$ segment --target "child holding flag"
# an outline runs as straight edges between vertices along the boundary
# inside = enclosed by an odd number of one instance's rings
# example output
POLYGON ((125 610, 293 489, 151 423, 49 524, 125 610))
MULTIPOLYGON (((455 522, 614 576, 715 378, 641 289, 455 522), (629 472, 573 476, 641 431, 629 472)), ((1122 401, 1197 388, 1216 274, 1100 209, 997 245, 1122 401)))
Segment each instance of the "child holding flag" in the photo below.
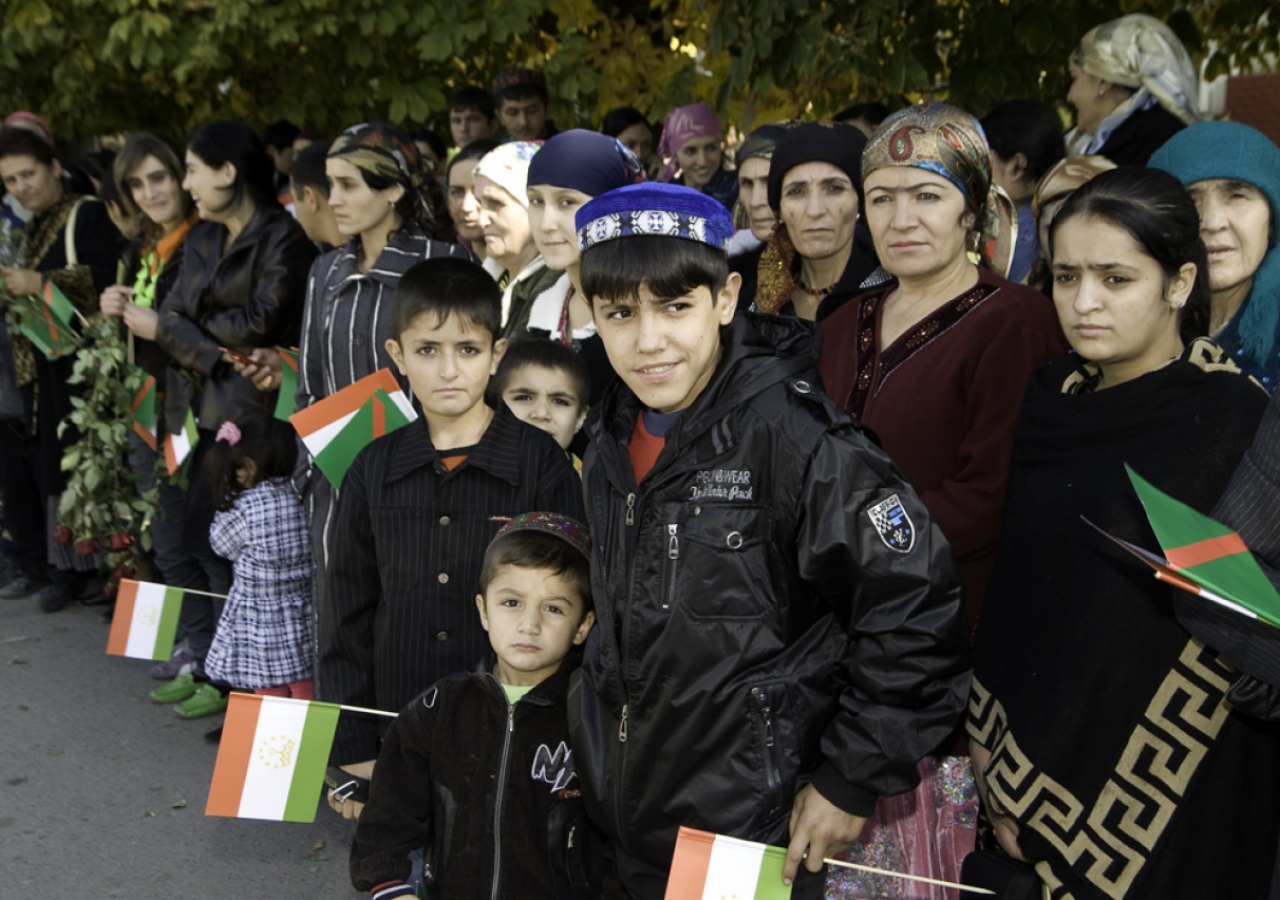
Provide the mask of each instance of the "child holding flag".
MULTIPOLYGON (((486 651, 485 634, 471 609, 471 587, 479 578, 484 550, 503 519, 531 510, 547 510, 583 518, 582 486, 565 454, 549 435, 518 420, 500 400, 486 401, 485 390, 506 345, 500 338, 500 296, 495 282, 479 267, 463 259, 441 258, 418 263, 403 275, 395 292, 387 350, 422 407, 423 417, 366 445, 344 475, 332 532, 319 631, 319 696, 324 701, 385 710, 400 709, 427 686, 470 665, 486 651)), ((379 724, 359 715, 341 718, 330 761, 350 775, 369 778, 379 749, 379 724)), ((330 804, 349 818, 359 817, 360 803, 330 804)))
MULTIPOLYGON (((314 636, 312 626, 311 561, 305 512, 290 484, 297 453, 293 428, 265 413, 242 416, 241 423, 223 422, 205 459, 205 474, 215 493, 216 510, 209 537, 213 550, 232 562, 233 580, 204 667, 209 678, 266 695, 313 699, 314 636)), ((200 684, 194 696, 176 707, 180 716, 189 705, 225 708, 226 698, 211 684, 200 684)))
POLYGON ((501 529, 485 553, 475 600, 492 652, 480 668, 442 679, 408 705, 391 725, 379 756, 368 804, 361 817, 349 860, 353 885, 381 900, 412 896, 410 853, 425 850, 430 895, 454 898, 527 897, 561 900, 595 896, 588 825, 583 814, 568 738, 566 703, 570 674, 594 621, 591 602, 588 535, 581 524, 558 514, 536 512, 519 515, 501 529))

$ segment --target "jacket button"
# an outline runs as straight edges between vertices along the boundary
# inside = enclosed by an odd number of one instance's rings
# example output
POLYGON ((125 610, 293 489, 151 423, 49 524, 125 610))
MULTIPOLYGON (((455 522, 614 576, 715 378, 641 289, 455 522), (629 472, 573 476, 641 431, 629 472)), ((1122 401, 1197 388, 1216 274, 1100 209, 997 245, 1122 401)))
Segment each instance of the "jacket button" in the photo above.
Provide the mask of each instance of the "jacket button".
POLYGON ((363 346, 365 343, 365 336, 362 334, 356 334, 354 337, 354 344, 357 346, 363 346))
POLYGON ((813 389, 811 384, 805 380, 796 380, 792 386, 794 391, 799 394, 807 394, 811 393, 813 389))
POLYGON ((439 583, 443 584, 447 584, 449 581, 449 575, 443 572, 438 575, 438 579, 439 583))
POLYGON ((439 524, 442 526, 448 526, 451 522, 450 516, 444 515, 439 520, 439 524))
POLYGON ((445 631, 439 631, 436 636, 437 641, 445 641, 449 638, 449 634, 445 631))

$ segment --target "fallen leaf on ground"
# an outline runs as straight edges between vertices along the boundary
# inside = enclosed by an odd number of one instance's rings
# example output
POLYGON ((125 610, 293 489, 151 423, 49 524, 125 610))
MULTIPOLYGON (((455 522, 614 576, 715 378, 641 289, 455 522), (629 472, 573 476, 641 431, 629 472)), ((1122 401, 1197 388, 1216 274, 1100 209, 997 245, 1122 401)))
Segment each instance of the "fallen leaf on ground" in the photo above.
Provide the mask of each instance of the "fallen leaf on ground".
POLYGON ((36 640, 28 636, 14 636, 0 640, 0 645, 1 645, 25 642, 34 640, 36 640))
POLYGON ((27 660, 15 656, 10 660, 9 665, 23 665, 27 664, 27 660))
POLYGON ((314 853, 324 849, 325 847, 325 840, 319 840, 311 847, 310 852, 314 853))
POLYGON ((156 817, 156 813, 151 811, 147 811, 145 814, 145 817, 152 817, 152 818, 156 817))
POLYGON ((172 808, 176 809, 185 808, 188 804, 185 799, 180 799, 173 803, 172 808))

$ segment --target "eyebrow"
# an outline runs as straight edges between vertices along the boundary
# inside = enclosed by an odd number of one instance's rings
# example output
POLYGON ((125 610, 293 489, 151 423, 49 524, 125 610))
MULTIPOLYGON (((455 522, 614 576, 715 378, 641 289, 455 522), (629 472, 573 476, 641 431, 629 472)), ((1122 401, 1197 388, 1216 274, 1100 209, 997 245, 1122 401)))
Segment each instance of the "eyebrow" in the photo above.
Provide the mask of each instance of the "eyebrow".
POLYGON ((867 189, 867 193, 878 192, 894 193, 915 191, 924 188, 946 188, 951 186, 942 182, 927 181, 907 186, 899 187, 882 187, 878 186, 867 189))
POLYGON ((1137 267, 1125 263, 1117 262, 1108 262, 1090 263, 1083 265, 1077 263, 1067 262, 1059 263, 1055 262, 1052 266, 1053 270, 1070 271, 1079 271, 1086 268, 1090 271, 1109 271, 1115 269, 1120 269, 1136 271, 1137 267))
POLYGON ((806 185, 815 183, 823 185, 828 184, 839 184, 852 186, 852 179, 844 175, 834 175, 815 179, 795 179, 784 182, 783 189, 799 185, 806 185))

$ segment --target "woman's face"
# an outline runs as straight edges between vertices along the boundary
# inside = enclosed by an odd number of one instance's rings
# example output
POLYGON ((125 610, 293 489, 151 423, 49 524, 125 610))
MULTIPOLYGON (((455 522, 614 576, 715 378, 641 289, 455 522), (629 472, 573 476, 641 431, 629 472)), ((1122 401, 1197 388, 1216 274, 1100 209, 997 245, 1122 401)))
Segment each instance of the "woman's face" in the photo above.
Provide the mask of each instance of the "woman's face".
POLYGON ((360 170, 351 162, 338 158, 328 158, 325 163, 326 174, 329 184, 329 201, 339 233, 348 237, 392 226, 399 220, 394 205, 404 196, 404 188, 398 184, 382 190, 374 190, 366 183, 360 170))
POLYGON ((1111 95, 1109 83, 1089 74, 1074 62, 1069 62, 1068 67, 1072 80, 1066 99, 1069 104, 1076 109, 1077 117, 1077 126, 1085 133, 1094 134, 1105 119, 1119 105, 1111 95))
POLYGON ((181 220, 183 213, 181 186, 175 177, 159 159, 148 155, 139 165, 126 175, 125 184, 134 203, 150 221, 161 226, 174 226, 181 220))
POLYGON ((188 148, 185 158, 186 172, 182 186, 190 195, 201 219, 216 222, 223 222, 230 207, 235 174, 235 169, 229 163, 217 168, 212 167, 188 148))
POLYGON ((1266 254, 1273 223, 1268 199, 1258 188, 1246 182, 1228 179, 1209 179, 1192 184, 1188 189, 1200 215, 1200 233, 1208 254, 1210 290, 1217 293, 1251 285, 1253 277, 1266 254))
POLYGON ((859 210, 858 198, 849 175, 831 163, 814 161, 800 164, 786 172, 782 179, 780 205, 780 216, 798 253, 807 259, 826 259, 851 246, 859 210))
POLYGON ((627 127, 617 135, 617 140, 625 147, 633 152, 643 166, 647 167, 653 159, 653 141, 652 132, 647 124, 640 122, 627 127))
POLYGON ((529 205, 528 212, 529 226, 538 249, 550 269, 563 271, 577 264, 579 259, 575 227, 575 212, 592 198, 588 195, 576 190, 548 185, 529 185, 528 190, 529 205))
POLYGON ((0 177, 3 181, 6 191, 13 195, 22 205, 36 215, 40 215, 52 207, 64 195, 61 183, 61 166, 56 159, 47 165, 30 155, 18 154, 0 158, 0 177))
POLYGON ((473 172, 475 160, 465 160, 451 168, 448 175, 447 207, 457 234, 473 244, 484 241, 484 234, 480 224, 480 204, 473 190, 473 172))
POLYGON ((718 136, 713 135, 689 139, 678 149, 676 157, 678 167, 682 170, 685 186, 700 190, 709 182, 720 168, 722 155, 721 142, 718 136))
POLYGON ((474 189, 481 206, 480 221, 488 254, 500 260, 514 260, 521 256, 533 242, 527 209, 503 188, 484 176, 474 176, 474 189))
POLYGON ((748 214, 750 229, 756 240, 765 241, 769 239, 776 223, 776 219, 768 201, 768 180, 770 160, 759 157, 751 157, 740 164, 738 168, 739 180, 739 201, 748 214))
POLYGON ((944 270, 965 254, 967 233, 974 223, 972 214, 967 212, 965 198, 959 188, 941 176, 924 169, 907 166, 890 166, 875 170, 865 179, 866 207, 865 215, 882 267, 900 279, 925 278, 944 270))
POLYGON ((1102 367, 1105 381, 1116 383, 1153 370, 1177 355, 1182 346, 1178 331, 1178 313, 1191 294, 1197 267, 1189 262, 1171 279, 1130 233, 1107 220, 1079 214, 1061 223, 1056 230, 1052 270, 1053 298, 1061 324, 1071 347, 1082 357, 1102 367))

